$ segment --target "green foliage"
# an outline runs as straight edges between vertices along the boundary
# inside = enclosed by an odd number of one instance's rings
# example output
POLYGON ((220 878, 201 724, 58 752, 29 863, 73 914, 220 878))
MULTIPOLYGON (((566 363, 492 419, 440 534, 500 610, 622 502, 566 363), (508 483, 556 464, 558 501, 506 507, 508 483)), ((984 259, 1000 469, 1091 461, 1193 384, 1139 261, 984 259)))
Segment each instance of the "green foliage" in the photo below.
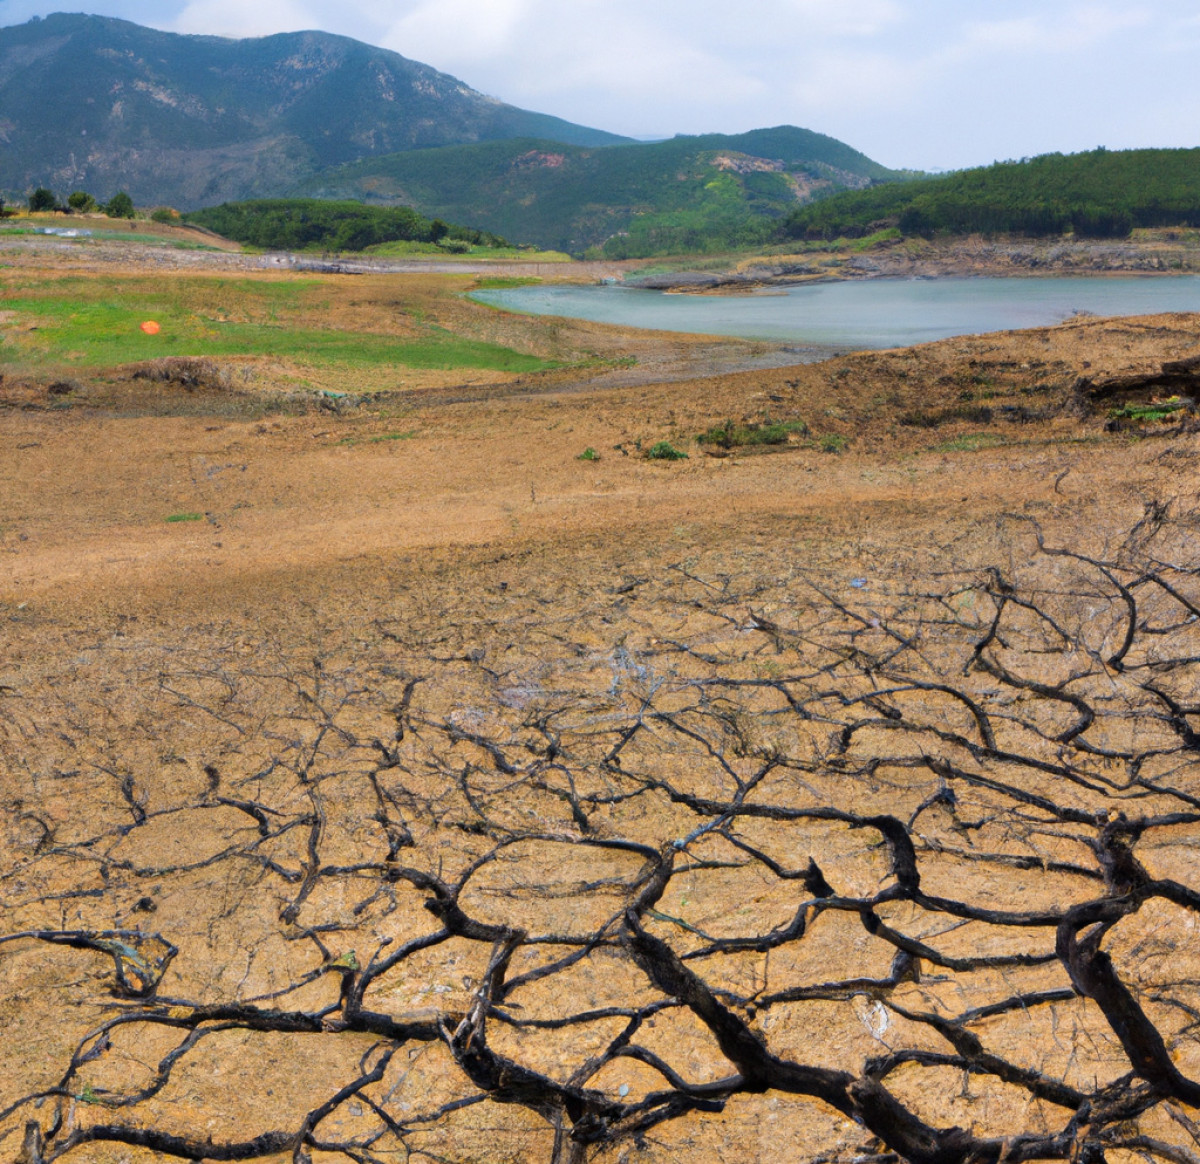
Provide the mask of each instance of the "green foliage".
POLYGON ((669 461, 676 461, 688 458, 688 454, 680 450, 666 440, 660 440, 650 447, 646 454, 647 459, 669 461))
POLYGON ((721 425, 715 426, 698 436, 698 442, 724 448, 782 445, 787 443, 791 435, 806 435, 809 431, 806 423, 801 420, 778 422, 749 423, 737 424, 730 420, 721 425))
POLYGON ((40 212, 53 211, 57 205, 57 199, 52 191, 44 187, 37 187, 29 197, 28 204, 30 212, 40 212))
POLYGON ((168 523, 180 523, 200 521, 203 520, 203 514, 192 512, 181 512, 167 516, 164 520, 168 523))
POLYGON ((170 225, 179 223, 182 217, 178 211, 170 207, 164 206, 160 206, 153 211, 150 216, 151 220, 157 223, 170 225))
POLYGON ((1129 420, 1141 422, 1154 422, 1175 419, 1176 414, 1187 409, 1190 403, 1177 397, 1171 397, 1166 400, 1153 402, 1148 404, 1128 404, 1110 410, 1109 417, 1115 420, 1129 420))
POLYGON ((135 216, 135 208, 130 196, 127 192, 121 191, 111 197, 103 210, 108 217, 131 219, 135 216))
POLYGON ((301 188, 306 192, 329 196, 404 201, 422 210, 468 221, 509 237, 578 255, 595 246, 597 257, 621 258, 678 253, 708 253, 761 245, 772 238, 781 218, 797 204, 797 182, 831 191, 901 177, 834 139, 793 127, 785 126, 738 135, 709 135, 591 149, 531 138, 405 152, 366 160, 318 175, 301 188))
POLYGON ((89 213, 96 209, 96 202, 92 195, 82 190, 73 191, 68 197, 67 202, 69 208, 79 213, 89 213))
POLYGON ((461 244, 464 251, 473 246, 507 246, 503 239, 489 233, 429 219, 406 207, 368 206, 358 202, 305 199, 272 199, 225 204, 186 214, 183 218, 241 243, 272 250, 355 252, 394 241, 440 242, 447 250, 450 244, 461 244))
POLYGON ((587 462, 594 462, 600 460, 600 456, 593 447, 589 446, 575 459, 587 462))
POLYGON ((1081 238, 1125 238, 1134 227, 1200 226, 1200 149, 1148 149, 1124 151, 1099 150, 1075 155, 1053 154, 1019 162, 1011 161, 934 178, 882 186, 840 195, 794 210, 781 225, 782 238, 857 238, 882 230, 897 229, 905 235, 988 233, 998 232, 1050 237, 1072 231, 1081 238))
POLYGON ((822 452, 832 454, 841 454, 848 446, 849 442, 846 437, 836 434, 825 434, 819 440, 819 447, 822 452))

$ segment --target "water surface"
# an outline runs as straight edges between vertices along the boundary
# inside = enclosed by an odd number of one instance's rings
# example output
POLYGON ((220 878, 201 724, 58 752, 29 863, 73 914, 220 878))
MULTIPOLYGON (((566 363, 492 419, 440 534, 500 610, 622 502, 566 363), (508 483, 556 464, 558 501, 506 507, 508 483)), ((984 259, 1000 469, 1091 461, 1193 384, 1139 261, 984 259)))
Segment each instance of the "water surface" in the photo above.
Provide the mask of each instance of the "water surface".
POLYGON ((1200 276, 1152 277, 875 279, 817 284, 734 296, 684 295, 616 286, 545 286, 474 292, 473 299, 524 313, 561 315, 623 326, 793 342, 853 349, 899 347, 966 334, 1054 325, 1080 312, 1104 316, 1140 315, 1174 311, 1200 311, 1200 276))

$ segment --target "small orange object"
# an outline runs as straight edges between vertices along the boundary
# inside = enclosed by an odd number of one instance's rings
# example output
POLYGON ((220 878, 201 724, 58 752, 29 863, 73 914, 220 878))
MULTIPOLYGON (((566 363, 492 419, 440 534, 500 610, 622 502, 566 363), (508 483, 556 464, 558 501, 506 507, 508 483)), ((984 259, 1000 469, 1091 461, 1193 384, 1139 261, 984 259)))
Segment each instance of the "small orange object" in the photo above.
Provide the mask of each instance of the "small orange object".
POLYGON ((156 321, 148 320, 141 323, 140 327, 143 332, 150 335, 157 334, 160 330, 160 326, 156 321))

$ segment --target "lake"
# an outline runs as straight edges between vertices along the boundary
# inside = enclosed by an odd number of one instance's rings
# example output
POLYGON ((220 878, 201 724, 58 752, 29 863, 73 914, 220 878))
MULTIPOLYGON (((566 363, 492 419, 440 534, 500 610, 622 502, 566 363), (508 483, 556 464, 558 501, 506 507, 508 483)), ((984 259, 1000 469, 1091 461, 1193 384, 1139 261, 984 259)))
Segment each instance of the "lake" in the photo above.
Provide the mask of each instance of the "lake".
POLYGON ((1200 312, 1200 276, 1121 277, 878 279, 823 283, 730 296, 676 294, 617 286, 543 286, 474 292, 471 298, 506 309, 533 314, 566 316, 629 327, 721 335, 853 349, 900 347, 966 334, 1053 325, 1081 312, 1102 316, 1139 315, 1178 311, 1200 312))

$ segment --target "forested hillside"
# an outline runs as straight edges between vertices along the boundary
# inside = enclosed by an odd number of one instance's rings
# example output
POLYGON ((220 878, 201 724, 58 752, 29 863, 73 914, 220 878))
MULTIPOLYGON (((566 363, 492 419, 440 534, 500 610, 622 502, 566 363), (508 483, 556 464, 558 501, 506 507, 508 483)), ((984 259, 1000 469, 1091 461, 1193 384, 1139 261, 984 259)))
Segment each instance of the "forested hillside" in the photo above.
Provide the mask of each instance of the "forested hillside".
POLYGON ((858 236, 883 227, 898 227, 904 234, 1006 232, 1043 236, 1071 232, 1084 237, 1125 237, 1135 227, 1200 226, 1200 149, 1149 149, 1125 151, 1098 150, 1075 155, 1052 154, 1018 162, 1011 161, 934 178, 843 194, 791 212, 781 232, 788 238, 858 236))
POLYGON ((842 142, 810 130, 782 126, 738 135, 681 136, 665 141, 588 149, 540 139, 513 140, 392 154, 316 175, 293 191, 303 195, 410 205, 423 212, 472 223, 517 241, 578 253, 594 247, 613 259, 674 252, 700 252, 763 244, 774 236, 781 219, 799 203, 901 177, 842 142))

